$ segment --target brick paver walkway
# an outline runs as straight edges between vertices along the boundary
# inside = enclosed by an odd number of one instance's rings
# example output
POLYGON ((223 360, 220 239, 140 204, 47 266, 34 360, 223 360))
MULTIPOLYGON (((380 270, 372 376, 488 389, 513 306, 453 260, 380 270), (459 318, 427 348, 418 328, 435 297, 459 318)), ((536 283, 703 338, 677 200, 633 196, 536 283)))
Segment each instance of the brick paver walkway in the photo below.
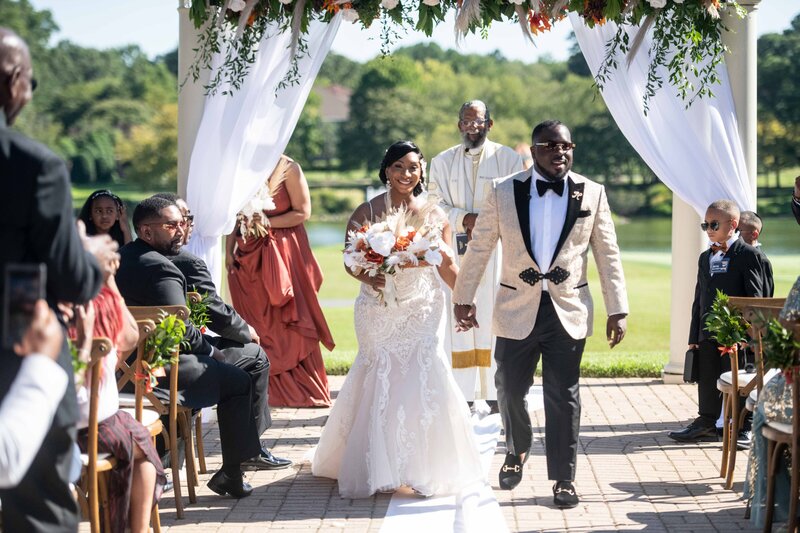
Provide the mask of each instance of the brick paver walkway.
MULTIPOLYGON (((663 385, 659 380, 633 379, 583 379, 582 384, 583 415, 576 485, 582 500, 578 508, 562 512, 552 506, 551 482, 547 481, 542 434, 536 438, 531 459, 527 462, 524 481, 513 492, 497 490, 497 475, 505 452, 501 444, 494 459, 490 479, 510 532, 555 531, 586 532, 638 531, 755 531, 743 517, 744 505, 740 499, 748 455, 738 452, 734 491, 724 489, 718 474, 721 444, 680 445, 666 437, 666 432, 687 422, 696 412, 694 385, 663 385)), ((359 500, 340 499, 334 481, 312 477, 306 457, 310 448, 316 444, 329 410, 325 409, 273 409, 274 426, 264 435, 264 443, 278 455, 291 458, 297 465, 287 471, 246 473, 248 481, 256 488, 252 496, 241 500, 217 497, 204 486, 211 474, 201 476, 197 503, 187 505, 185 519, 175 520, 174 501, 169 493, 161 503, 162 530, 172 532, 244 533, 269 531, 292 532, 379 532, 389 503, 390 494, 359 500)), ((219 468, 220 458, 216 424, 207 426, 205 441, 209 471, 219 468)), ((344 378, 332 377, 330 386, 337 391, 344 378)), ((538 411, 533 423, 543 428, 543 411, 538 411)), ((80 530, 89 531, 85 522, 80 530)))

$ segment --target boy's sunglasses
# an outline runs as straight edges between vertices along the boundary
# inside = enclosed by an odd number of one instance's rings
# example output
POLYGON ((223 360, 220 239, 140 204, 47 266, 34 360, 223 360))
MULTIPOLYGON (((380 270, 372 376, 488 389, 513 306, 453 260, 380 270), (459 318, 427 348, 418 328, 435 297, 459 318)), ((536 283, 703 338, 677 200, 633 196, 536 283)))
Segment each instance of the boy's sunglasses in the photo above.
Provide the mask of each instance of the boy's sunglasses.
POLYGON ((718 230, 720 226, 720 222, 718 221, 706 222, 705 221, 700 224, 700 226, 703 231, 707 231, 709 228, 713 231, 717 231, 718 230))

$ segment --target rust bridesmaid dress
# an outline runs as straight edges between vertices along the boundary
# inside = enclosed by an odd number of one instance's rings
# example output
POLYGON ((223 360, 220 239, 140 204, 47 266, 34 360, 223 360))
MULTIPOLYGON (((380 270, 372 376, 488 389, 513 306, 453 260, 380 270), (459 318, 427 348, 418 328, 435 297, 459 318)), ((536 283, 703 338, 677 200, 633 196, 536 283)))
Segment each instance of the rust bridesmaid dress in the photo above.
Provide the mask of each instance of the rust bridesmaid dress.
MULTIPOLYGON (((301 224, 290 228, 271 228, 267 237, 244 239, 238 234, 236 257, 239 266, 228 275, 229 287, 234 307, 257 332, 270 361, 269 392, 269 406, 317 407, 330 405, 330 394, 320 347, 320 343, 330 350, 334 349, 334 342, 317 297, 323 278, 320 267, 312 253, 305 227, 301 224)), ((284 182, 273 194, 275 209, 265 211, 267 218, 279 215, 291 210, 290 198, 284 182)))

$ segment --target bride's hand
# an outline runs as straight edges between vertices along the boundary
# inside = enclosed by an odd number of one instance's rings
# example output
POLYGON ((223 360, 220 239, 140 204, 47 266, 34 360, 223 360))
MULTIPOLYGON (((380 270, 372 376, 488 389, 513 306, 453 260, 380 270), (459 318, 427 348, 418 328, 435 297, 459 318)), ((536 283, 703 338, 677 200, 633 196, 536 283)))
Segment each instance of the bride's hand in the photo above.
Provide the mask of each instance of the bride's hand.
POLYGON ((380 273, 373 277, 367 276, 367 280, 362 281, 373 288, 376 292, 382 290, 385 285, 385 279, 384 274, 380 273))

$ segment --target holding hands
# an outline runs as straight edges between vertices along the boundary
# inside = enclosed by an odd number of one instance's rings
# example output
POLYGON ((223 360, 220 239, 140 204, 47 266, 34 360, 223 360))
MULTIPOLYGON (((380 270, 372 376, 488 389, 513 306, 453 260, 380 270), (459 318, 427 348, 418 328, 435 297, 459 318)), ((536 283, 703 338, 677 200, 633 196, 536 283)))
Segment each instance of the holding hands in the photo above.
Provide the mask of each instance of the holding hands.
POLYGON ((454 304, 454 312, 456 323, 456 330, 459 332, 464 332, 469 330, 473 327, 479 328, 479 325, 476 319, 476 306, 473 304, 454 304))

